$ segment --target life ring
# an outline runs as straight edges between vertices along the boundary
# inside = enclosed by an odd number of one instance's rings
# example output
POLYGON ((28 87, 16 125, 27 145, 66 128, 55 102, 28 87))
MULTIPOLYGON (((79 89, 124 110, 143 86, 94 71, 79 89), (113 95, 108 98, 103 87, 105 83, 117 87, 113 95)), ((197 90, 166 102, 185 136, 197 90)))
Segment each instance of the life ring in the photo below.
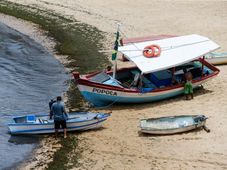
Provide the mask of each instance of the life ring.
POLYGON ((150 46, 146 46, 143 51, 143 55, 148 58, 154 57, 158 57, 161 53, 161 49, 160 46, 156 45, 148 45, 150 46))

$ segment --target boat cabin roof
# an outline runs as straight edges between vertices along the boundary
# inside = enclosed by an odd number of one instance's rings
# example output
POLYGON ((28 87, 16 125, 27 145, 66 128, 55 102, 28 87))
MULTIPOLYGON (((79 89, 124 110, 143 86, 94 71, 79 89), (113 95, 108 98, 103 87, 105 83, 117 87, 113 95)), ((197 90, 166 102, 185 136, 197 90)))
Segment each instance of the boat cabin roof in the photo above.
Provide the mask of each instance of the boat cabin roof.
POLYGON ((129 43, 125 45, 118 48, 118 52, 119 51, 124 54, 125 57, 136 64, 143 74, 162 70, 181 65, 201 57, 219 48, 219 45, 212 41, 208 38, 197 34, 191 34, 193 35, 180 36, 176 37, 172 37, 159 40, 147 41, 135 43, 129 43), (161 49, 160 56, 148 58, 143 55, 144 48, 151 45, 158 45, 161 49))

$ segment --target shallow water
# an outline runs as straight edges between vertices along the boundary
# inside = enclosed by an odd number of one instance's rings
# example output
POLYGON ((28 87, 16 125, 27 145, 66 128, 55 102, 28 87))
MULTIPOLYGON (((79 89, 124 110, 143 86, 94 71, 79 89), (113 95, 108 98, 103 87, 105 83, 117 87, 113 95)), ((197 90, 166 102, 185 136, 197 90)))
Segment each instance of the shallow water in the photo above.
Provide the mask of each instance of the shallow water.
POLYGON ((67 84, 70 79, 70 75, 66 73, 63 66, 50 54, 40 45, 35 42, 28 37, 0 23, 0 97, 0 169, 8 169, 28 157, 32 150, 35 146, 39 139, 38 137, 12 137, 8 134, 7 123, 14 116, 32 113, 42 113, 48 111, 48 103, 50 99, 58 95, 60 95, 67 90, 67 84))

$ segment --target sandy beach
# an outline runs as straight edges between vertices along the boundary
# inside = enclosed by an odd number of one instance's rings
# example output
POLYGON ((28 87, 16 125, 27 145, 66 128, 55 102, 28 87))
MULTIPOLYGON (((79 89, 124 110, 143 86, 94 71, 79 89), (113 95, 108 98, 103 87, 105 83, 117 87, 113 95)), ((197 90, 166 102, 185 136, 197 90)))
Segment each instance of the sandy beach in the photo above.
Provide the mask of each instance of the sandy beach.
MULTIPOLYGON (((205 84, 203 89, 195 90, 195 98, 189 101, 185 101, 183 95, 175 98, 154 103, 118 106, 114 106, 101 112, 112 112, 111 118, 105 124, 103 129, 95 131, 90 131, 79 134, 79 149, 82 155, 79 159, 79 166, 72 169, 136 169, 227 169, 227 127, 227 116, 226 112, 227 108, 226 88, 227 78, 227 66, 219 66, 220 72, 219 76, 205 84), (149 136, 138 133, 139 129, 139 120, 143 118, 156 117, 175 115, 181 115, 184 114, 188 115, 195 114, 204 114, 209 117, 207 125, 211 130, 210 134, 200 130, 177 135, 163 136, 149 136)), ((94 26, 100 30, 105 32, 106 41, 102 43, 106 45, 106 49, 111 49, 116 29, 116 23, 120 22, 122 25, 123 38, 136 37, 161 34, 179 35, 192 34, 200 34, 208 37, 213 40, 221 46, 220 52, 227 52, 227 17, 226 13, 227 5, 227 1, 147 1, 136 0, 132 1, 126 0, 107 1, 101 0, 63 0, 57 2, 53 0, 8 0, 10 1, 30 6, 37 6, 41 9, 53 11, 60 14, 94 26)), ((7 18, 4 23, 10 26, 16 27, 11 18, 7 18)), ((40 42, 50 50, 54 46, 48 47, 52 42, 45 44, 44 40, 40 42)), ((34 32, 30 34, 28 30, 24 30, 24 34, 36 35, 34 32)), ((64 65, 65 58, 60 56, 59 58, 64 65)), ((46 168, 43 164, 39 169, 46 168)), ((0 15, 1 21, 5 18, 0 15)), ((17 30, 22 32, 23 28, 17 30)), ((28 166, 27 169, 32 168, 28 166)))

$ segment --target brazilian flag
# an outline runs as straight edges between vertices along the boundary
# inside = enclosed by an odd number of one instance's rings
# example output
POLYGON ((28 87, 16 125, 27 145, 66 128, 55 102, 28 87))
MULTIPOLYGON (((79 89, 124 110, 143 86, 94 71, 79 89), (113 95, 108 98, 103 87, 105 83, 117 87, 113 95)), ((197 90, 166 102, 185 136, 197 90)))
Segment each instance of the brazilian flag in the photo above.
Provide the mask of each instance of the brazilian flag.
POLYGON ((113 61, 116 60, 117 56, 118 49, 119 41, 118 43, 120 35, 119 31, 117 31, 116 36, 116 38, 114 46, 114 50, 112 54, 112 59, 113 61))

